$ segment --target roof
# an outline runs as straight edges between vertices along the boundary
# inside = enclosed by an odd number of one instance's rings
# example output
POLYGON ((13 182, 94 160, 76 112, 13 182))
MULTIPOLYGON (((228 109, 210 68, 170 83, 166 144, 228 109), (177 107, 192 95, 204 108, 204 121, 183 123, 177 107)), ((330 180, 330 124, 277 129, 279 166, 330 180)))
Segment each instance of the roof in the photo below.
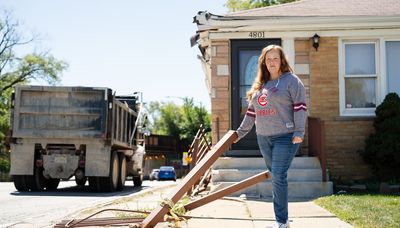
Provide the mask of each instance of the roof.
POLYGON ((284 4, 236 12, 226 14, 225 17, 236 16, 387 16, 400 15, 400 0, 302 0, 295 2, 284 4))

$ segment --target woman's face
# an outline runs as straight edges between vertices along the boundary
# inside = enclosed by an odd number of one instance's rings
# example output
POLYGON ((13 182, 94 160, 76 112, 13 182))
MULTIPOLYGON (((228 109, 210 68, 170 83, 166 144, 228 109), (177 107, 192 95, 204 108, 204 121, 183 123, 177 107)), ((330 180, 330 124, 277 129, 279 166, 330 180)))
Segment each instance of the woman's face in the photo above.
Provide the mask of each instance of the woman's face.
POLYGON ((266 53, 265 63, 270 74, 273 77, 279 76, 281 72, 280 73, 281 60, 279 51, 277 50, 272 49, 266 53))

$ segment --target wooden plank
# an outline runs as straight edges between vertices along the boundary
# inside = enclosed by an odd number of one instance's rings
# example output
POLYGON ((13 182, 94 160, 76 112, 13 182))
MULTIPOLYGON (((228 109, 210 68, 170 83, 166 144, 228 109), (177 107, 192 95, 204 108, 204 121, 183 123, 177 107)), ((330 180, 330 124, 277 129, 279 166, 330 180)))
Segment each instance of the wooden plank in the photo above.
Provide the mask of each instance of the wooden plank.
POLYGON ((265 180, 269 178, 270 176, 269 171, 265 171, 261 173, 260 173, 235 184, 229 186, 220 190, 203 197, 190 203, 184 206, 186 210, 191 210, 223 197, 253 185, 265 180))
MULTIPOLYGON (((177 203, 183 196, 192 187, 194 183, 200 179, 201 175, 203 175, 211 166, 217 160, 220 155, 222 155, 237 138, 238 137, 235 131, 229 130, 224 136, 210 151, 186 176, 180 183, 171 193, 166 199, 171 201, 173 203, 177 203)), ((153 228, 158 222, 162 221, 164 216, 168 211, 169 209, 167 205, 161 206, 161 205, 154 209, 151 213, 143 222, 141 225, 142 228, 153 228)))

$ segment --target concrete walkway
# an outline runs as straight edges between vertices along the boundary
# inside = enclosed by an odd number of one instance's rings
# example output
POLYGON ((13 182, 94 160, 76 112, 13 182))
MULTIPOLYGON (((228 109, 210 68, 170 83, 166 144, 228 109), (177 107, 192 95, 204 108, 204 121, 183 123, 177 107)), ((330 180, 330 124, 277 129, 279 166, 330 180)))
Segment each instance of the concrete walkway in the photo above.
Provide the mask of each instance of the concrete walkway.
MULTIPOLYGON (((188 215, 196 217, 189 220, 187 226, 191 228, 212 227, 218 228, 223 227, 228 228, 264 228, 272 225, 275 220, 274 215, 272 202, 261 200, 243 200, 239 198, 228 198, 218 200, 193 210, 188 215)), ((339 219, 326 210, 318 206, 309 200, 304 202, 289 202, 289 215, 290 225, 292 228, 313 227, 352 227, 352 226, 339 219)))
MULTIPOLYGON (((229 197, 220 199, 188 212, 186 215, 194 217, 184 222, 180 222, 178 227, 189 228, 263 228, 272 225, 275 220, 274 216, 273 207, 271 200, 251 199, 243 199, 239 197, 229 197)), ((300 228, 305 227, 309 228, 318 227, 330 228, 339 227, 353 227, 339 219, 326 210, 318 206, 311 201, 303 200, 296 202, 289 202, 289 219, 291 228, 300 228)), ((71 218, 82 218, 102 209, 109 208, 113 208, 150 211, 159 205, 163 198, 169 195, 169 192, 173 190, 177 183, 172 185, 148 191, 144 191, 140 194, 135 196, 122 197, 118 200, 77 213, 71 218)), ((112 212, 102 213, 100 217, 120 217, 121 213, 112 212)), ((171 223, 163 222, 158 224, 154 227, 159 228, 173 227, 171 223)))

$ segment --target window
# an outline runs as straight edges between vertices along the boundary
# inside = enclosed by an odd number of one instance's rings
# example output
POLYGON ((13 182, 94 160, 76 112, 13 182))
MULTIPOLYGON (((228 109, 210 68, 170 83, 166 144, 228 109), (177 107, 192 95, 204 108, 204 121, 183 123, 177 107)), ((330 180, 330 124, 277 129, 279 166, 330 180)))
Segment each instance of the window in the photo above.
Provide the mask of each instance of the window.
POLYGON ((362 116, 366 116, 373 115, 378 102, 378 98, 379 60, 378 43, 374 41, 360 42, 348 41, 344 41, 342 48, 342 65, 340 75, 340 86, 341 90, 340 105, 341 115, 362 116))
POLYGON ((340 114, 343 116, 374 116, 376 107, 382 102, 387 93, 394 92, 400 95, 400 39, 389 39, 381 38, 374 40, 341 40, 341 44, 339 50, 339 69, 340 75, 339 79, 340 87, 340 114))
POLYGON ((387 85, 388 93, 392 92, 396 92, 399 96, 400 94, 400 41, 386 41, 386 67, 387 81, 387 85))

